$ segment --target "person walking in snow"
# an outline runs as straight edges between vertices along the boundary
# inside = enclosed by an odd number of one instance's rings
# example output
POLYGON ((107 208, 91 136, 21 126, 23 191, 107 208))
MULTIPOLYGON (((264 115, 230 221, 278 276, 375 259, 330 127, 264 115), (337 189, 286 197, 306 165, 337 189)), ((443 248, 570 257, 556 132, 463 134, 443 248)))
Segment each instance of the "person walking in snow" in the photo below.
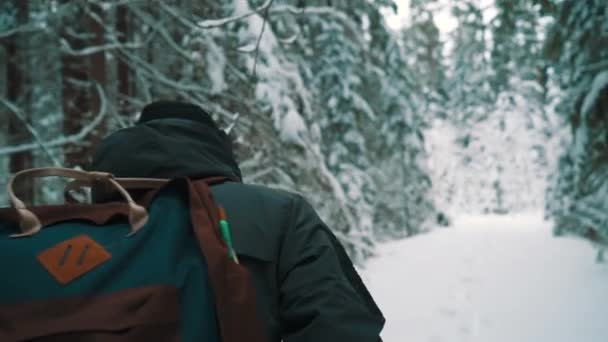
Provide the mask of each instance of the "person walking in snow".
POLYGON ((385 319, 357 273, 339 241, 304 198, 296 194, 243 183, 239 167, 234 157, 230 140, 203 109, 192 104, 172 101, 160 101, 145 106, 135 126, 117 131, 105 138, 95 150, 90 169, 110 173, 117 177, 158 178, 172 178, 187 177, 193 179, 224 177, 231 180, 211 187, 214 199, 223 206, 230 220, 234 248, 240 262, 248 271, 255 287, 257 311, 265 327, 269 342, 353 342, 379 342, 385 319))

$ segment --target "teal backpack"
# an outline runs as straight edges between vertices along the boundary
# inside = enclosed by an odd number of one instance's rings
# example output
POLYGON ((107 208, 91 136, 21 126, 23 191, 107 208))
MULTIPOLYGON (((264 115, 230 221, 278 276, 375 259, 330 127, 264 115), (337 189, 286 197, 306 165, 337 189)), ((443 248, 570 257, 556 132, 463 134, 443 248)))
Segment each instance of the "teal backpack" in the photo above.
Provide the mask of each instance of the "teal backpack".
POLYGON ((8 183, 12 208, 0 209, 0 270, 4 276, 0 283, 0 341, 194 341, 209 342, 264 341, 258 325, 244 323, 254 317, 235 317, 236 305, 253 305, 252 288, 245 278, 246 274, 220 232, 219 217, 206 182, 186 179, 170 181, 139 180, 140 185, 152 188, 145 200, 135 202, 125 189, 125 184, 138 182, 115 179, 111 175, 63 169, 35 169, 19 173, 8 183), (12 184, 15 179, 51 175, 76 178, 72 185, 87 185, 102 184, 107 188, 113 188, 126 200, 100 204, 76 204, 28 208, 12 193, 12 184), (233 299, 230 292, 239 290, 224 284, 226 274, 238 274, 242 277, 230 277, 234 281, 241 281, 250 297, 233 299), (197 206, 206 205, 205 211, 192 214, 197 206))

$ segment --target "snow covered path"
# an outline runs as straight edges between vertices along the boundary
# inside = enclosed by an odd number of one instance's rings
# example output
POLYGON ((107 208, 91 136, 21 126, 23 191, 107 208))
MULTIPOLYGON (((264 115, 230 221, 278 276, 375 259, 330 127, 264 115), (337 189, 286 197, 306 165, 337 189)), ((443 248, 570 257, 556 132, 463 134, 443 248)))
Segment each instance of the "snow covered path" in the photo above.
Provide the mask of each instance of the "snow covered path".
POLYGON ((571 238, 553 238, 548 224, 542 222, 540 215, 502 217, 471 217, 455 222, 454 227, 440 230, 406 240, 389 243, 380 247, 381 255, 369 262, 362 275, 388 320, 383 335, 385 342, 459 342, 463 341, 496 342, 608 342, 608 265, 595 264, 595 251, 587 242, 571 238))

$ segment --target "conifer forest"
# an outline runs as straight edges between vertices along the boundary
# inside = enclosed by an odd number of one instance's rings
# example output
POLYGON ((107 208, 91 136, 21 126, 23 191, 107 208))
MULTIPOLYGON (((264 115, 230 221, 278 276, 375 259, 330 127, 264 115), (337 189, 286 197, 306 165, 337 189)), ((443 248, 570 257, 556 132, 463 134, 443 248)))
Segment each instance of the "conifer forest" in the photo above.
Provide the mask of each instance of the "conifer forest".
MULTIPOLYGON (((4 189, 10 176, 22 169, 50 166, 85 168, 97 143, 110 132, 133 125, 144 105, 158 99, 184 100, 202 106, 230 134, 245 182, 301 193, 319 213, 358 264, 375 255, 381 243, 446 228, 462 213, 507 215, 541 210, 556 236, 573 235, 593 243, 608 244, 608 2, 604 0, 256 0, 6 0, 0 2, 0 189, 0 205, 9 205, 4 189), (400 25, 389 25, 386 18, 398 12, 408 11, 400 25)), ((55 203, 63 201, 61 181, 52 179, 36 184, 17 184, 17 192, 30 203, 55 203)))

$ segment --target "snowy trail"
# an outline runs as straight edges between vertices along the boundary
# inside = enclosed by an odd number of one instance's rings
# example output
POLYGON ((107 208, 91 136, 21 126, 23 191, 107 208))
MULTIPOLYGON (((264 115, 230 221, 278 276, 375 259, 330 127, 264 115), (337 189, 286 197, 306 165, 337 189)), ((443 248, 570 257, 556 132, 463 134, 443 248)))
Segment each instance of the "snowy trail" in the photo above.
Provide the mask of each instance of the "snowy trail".
POLYGON ((505 217, 471 217, 459 220, 453 227, 382 246, 380 256, 370 261, 361 274, 388 320, 383 334, 384 342, 608 342, 608 265, 594 264, 595 252, 587 242, 571 238, 554 238, 548 225, 541 220, 540 215, 505 217))

